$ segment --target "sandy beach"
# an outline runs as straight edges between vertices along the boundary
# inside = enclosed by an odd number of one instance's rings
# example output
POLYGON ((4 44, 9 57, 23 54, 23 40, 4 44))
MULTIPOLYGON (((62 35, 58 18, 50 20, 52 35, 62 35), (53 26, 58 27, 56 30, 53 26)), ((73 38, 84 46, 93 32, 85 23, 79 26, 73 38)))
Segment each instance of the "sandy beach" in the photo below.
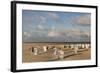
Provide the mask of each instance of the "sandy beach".
POLYGON ((57 44, 58 43, 53 44, 55 43, 51 44, 53 43, 41 43, 43 44, 39 43, 23 43, 23 45, 22 49, 23 47, 22 52, 22 62, 24 63, 37 62, 41 62, 56 61, 67 61, 71 60, 69 61, 74 60, 84 60, 91 59, 91 48, 86 49, 84 48, 85 49, 80 49, 76 55, 73 50, 70 50, 70 48, 65 48, 63 47, 67 44, 63 43, 57 44), (47 52, 43 53, 39 53, 38 55, 34 55, 31 49, 31 47, 37 47, 40 51, 43 46, 48 46, 49 48, 47 52), (60 49, 64 51, 64 58, 62 59, 59 58, 58 55, 54 55, 53 53, 55 52, 51 49, 50 48, 54 47, 52 46, 56 46, 58 48, 62 48, 60 49))

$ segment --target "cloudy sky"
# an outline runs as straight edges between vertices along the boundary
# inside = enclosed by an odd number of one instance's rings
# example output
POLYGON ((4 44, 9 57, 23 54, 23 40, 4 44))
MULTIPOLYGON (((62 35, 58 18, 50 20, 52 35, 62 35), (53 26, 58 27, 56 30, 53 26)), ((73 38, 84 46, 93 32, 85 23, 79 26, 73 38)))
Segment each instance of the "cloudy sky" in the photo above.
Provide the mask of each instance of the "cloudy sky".
POLYGON ((79 42, 84 41, 88 42, 90 41, 91 33, 90 26, 91 28, 91 14, 89 13, 85 13, 69 12, 61 12, 41 11, 27 10, 23 10, 22 13, 22 34, 23 42, 68 42, 66 41, 73 42, 79 42))

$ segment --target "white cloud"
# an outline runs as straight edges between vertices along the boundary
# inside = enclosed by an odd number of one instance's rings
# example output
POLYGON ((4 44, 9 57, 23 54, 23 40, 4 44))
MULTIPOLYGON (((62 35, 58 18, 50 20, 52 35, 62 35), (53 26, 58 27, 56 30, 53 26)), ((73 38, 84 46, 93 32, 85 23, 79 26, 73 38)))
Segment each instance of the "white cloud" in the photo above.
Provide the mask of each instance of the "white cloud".
POLYGON ((40 30, 44 30, 44 27, 41 25, 37 25, 37 28, 40 30))
POLYGON ((55 30, 56 29, 54 25, 53 27, 52 25, 51 30, 55 30))
POLYGON ((87 15, 78 16, 73 18, 72 19, 72 23, 74 24, 78 24, 84 26, 90 25, 91 23, 91 15, 89 14, 87 15))
POLYGON ((81 32, 80 29, 75 28, 77 29, 72 29, 68 30, 68 34, 72 36, 80 36, 81 32))
POLYGON ((57 29, 59 30, 52 28, 53 29, 49 31, 48 34, 49 37, 62 37, 66 36, 67 32, 68 31, 64 30, 66 31, 62 30, 57 29))
POLYGON ((48 13, 48 17, 49 17, 55 20, 59 19, 59 17, 56 13, 50 12, 48 13))
POLYGON ((51 31, 49 33, 48 31, 48 36, 51 37, 55 37, 61 35, 57 32, 51 31))
POLYGON ((77 20, 78 23, 81 24, 90 24, 91 23, 90 16, 91 15, 86 15, 84 16, 80 16, 77 20))
POLYGON ((25 35, 27 35, 27 32, 22 33, 25 35))
POLYGON ((35 15, 34 18, 35 21, 34 22, 38 24, 45 24, 46 21, 46 17, 41 15, 39 16, 40 15, 35 15))
POLYGON ((47 33, 48 36, 51 37, 74 37, 72 38, 76 37, 80 37, 84 35, 85 36, 90 37, 91 35, 90 36, 90 31, 81 31, 80 29, 76 28, 74 29, 70 29, 62 30, 64 29, 60 30, 52 30, 47 33))
POLYGON ((31 34, 27 32, 24 32, 23 35, 24 39, 27 39, 31 37, 31 34))
POLYGON ((42 41, 53 41, 58 42, 56 41, 64 42, 62 41, 66 40, 74 42, 72 41, 78 41, 83 40, 84 41, 88 41, 90 37, 90 32, 88 31, 81 31, 80 29, 76 28, 74 29, 69 29, 63 30, 63 28, 61 32, 61 30, 51 30, 47 31, 43 30, 39 31, 34 31, 30 33, 31 32, 26 32, 22 33, 24 34, 24 39, 27 41, 33 41, 31 40, 35 41, 33 40, 37 41, 35 40, 42 41), (38 39, 38 37, 41 37, 41 39, 38 39), (44 38, 45 36, 45 40, 44 38), (37 35, 34 35, 35 34, 37 35))
POLYGON ((90 31, 84 31, 86 32, 82 33, 88 37, 92 36, 91 35, 90 31))
POLYGON ((45 23, 46 21, 46 17, 42 16, 39 16, 40 21, 38 22, 45 23))

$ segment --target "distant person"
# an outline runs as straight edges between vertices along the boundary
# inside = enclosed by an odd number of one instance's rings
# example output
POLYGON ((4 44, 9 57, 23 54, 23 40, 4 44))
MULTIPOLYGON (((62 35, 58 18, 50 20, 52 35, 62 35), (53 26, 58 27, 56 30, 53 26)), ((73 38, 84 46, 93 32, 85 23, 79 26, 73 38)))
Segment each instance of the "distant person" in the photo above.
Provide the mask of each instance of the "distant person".
POLYGON ((49 47, 47 45, 47 50, 49 50, 49 47))
POLYGON ((34 47, 31 48, 32 52, 33 54, 34 52, 34 47))

